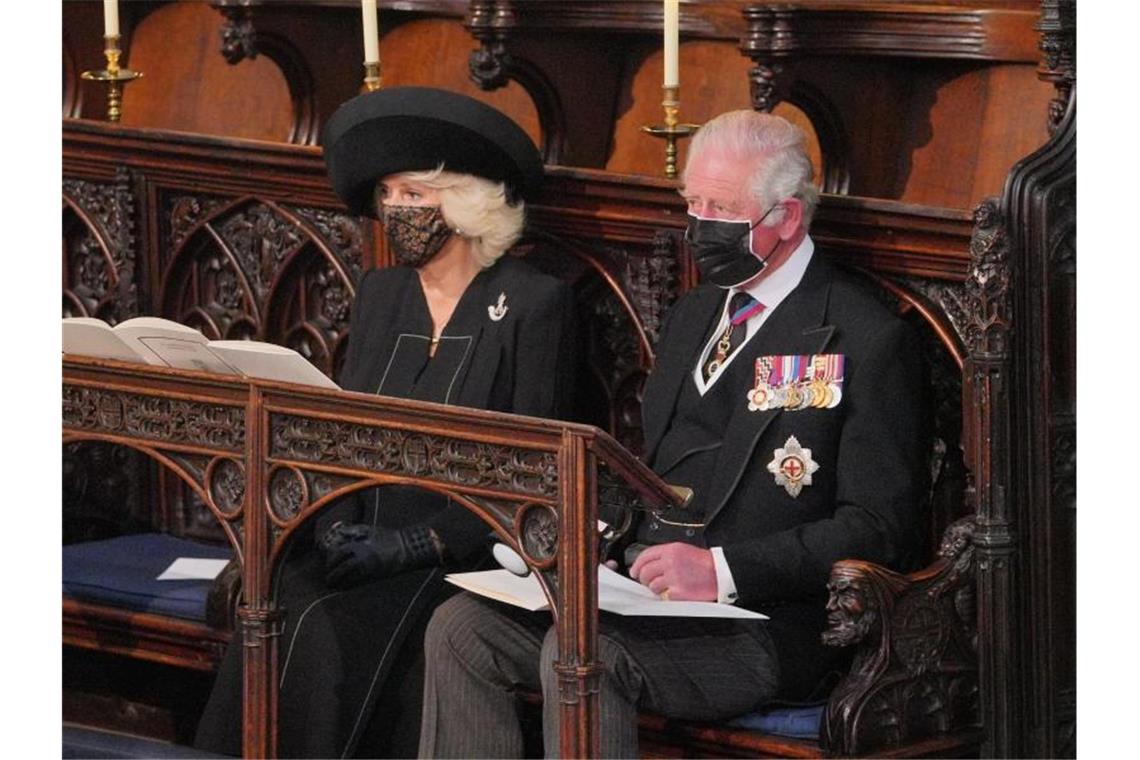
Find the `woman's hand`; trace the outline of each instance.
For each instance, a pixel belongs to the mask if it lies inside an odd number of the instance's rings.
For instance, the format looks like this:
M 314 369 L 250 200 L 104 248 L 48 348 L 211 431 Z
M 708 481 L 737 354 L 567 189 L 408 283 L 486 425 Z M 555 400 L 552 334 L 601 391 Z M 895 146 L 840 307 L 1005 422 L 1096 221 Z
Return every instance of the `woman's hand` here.
M 322 539 L 326 574 L 325 580 L 332 587 L 347 588 L 369 581 L 388 577 L 404 571 L 437 565 L 441 559 L 432 540 L 430 530 L 425 526 L 395 529 L 355 524 L 336 523 Z

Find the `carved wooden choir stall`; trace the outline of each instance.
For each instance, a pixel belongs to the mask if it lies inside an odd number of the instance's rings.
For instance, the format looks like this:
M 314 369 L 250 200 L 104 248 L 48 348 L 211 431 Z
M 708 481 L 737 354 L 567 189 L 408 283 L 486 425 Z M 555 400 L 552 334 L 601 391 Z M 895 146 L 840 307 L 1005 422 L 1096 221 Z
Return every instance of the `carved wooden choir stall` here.
M 811 231 L 820 252 L 865 276 L 925 341 L 932 429 L 927 567 L 907 576 L 855 559 L 834 566 L 831 593 L 858 597 L 866 613 L 857 631 L 832 629 L 829 643 L 851 648 L 852 664 L 823 707 L 818 736 L 795 738 L 740 724 L 705 725 L 641 716 L 642 748 L 649 756 L 1075 756 L 1075 1 L 918 3 L 799 0 L 776 4 L 712 0 L 680 3 L 680 119 L 697 124 L 733 107 L 775 111 L 805 127 L 824 194 Z M 549 3 L 536 0 L 380 0 L 380 85 L 423 84 L 465 92 L 495 105 L 521 124 L 545 153 L 546 178 L 514 254 L 571 284 L 585 350 L 576 423 L 556 422 L 66 356 L 63 387 L 64 543 L 73 547 L 116 536 L 154 532 L 231 550 L 235 560 L 215 583 L 204 613 L 193 620 L 64 595 L 64 719 L 188 743 L 204 693 L 236 621 L 245 642 L 245 756 L 274 756 L 276 621 L 272 568 L 285 541 L 330 498 L 367 483 L 412 482 L 447 491 L 483 518 L 539 570 L 556 612 L 564 680 L 562 753 L 579 757 L 595 753 L 596 540 L 588 530 L 598 509 L 673 498 L 640 462 L 640 394 L 668 306 L 696 283 L 676 181 L 662 177 L 664 144 L 639 129 L 661 121 L 661 2 L 646 0 Z M 106 123 L 107 85 L 80 75 L 104 67 L 102 2 L 65 3 L 63 33 L 63 314 L 118 322 L 144 313 L 178 320 L 214 338 L 251 338 L 290 345 L 331 376 L 342 361 L 356 284 L 364 270 L 393 263 L 374 222 L 347 214 L 327 184 L 317 139 L 328 115 L 361 88 L 360 3 L 341 0 L 279 2 L 120 3 L 122 62 L 145 75 L 125 85 L 119 123 Z M 174 702 L 156 683 L 182 684 Z

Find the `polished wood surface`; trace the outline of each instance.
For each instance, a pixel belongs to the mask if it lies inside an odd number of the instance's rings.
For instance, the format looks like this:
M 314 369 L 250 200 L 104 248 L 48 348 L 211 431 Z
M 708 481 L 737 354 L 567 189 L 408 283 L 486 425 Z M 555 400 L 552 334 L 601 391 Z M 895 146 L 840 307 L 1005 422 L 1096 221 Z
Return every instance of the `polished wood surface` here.
M 564 681 L 580 698 L 562 703 L 562 755 L 569 757 L 597 756 L 597 630 L 597 529 L 599 488 L 629 492 L 618 498 L 660 508 L 677 502 L 678 497 L 646 467 L 598 429 L 582 425 L 355 393 L 331 391 L 78 357 L 65 358 L 63 377 L 63 441 L 109 441 L 130 445 L 165 463 L 202 495 L 212 514 L 222 523 L 242 564 L 241 625 L 245 676 L 243 756 L 275 757 L 277 641 L 282 621 L 272 577 L 289 540 L 304 520 L 346 493 L 362 487 L 397 483 L 439 490 L 478 514 L 535 570 L 550 601 L 559 635 L 558 668 L 567 668 Z M 170 406 L 171 414 L 158 425 L 145 413 Z M 229 471 L 241 472 L 242 487 L 233 492 Z M 106 650 L 129 653 L 125 645 Z
M 1038 6 L 1030 2 L 858 3 L 810 0 L 776 4 L 718 1 L 681 4 L 681 120 L 699 123 L 732 108 L 773 109 L 808 128 L 821 184 L 826 191 L 965 210 L 1000 191 L 1010 165 L 1046 141 L 1057 77 L 1038 72 Z M 379 3 L 383 85 L 439 86 L 481 98 L 515 118 L 542 148 L 548 163 L 652 176 L 664 173 L 663 144 L 640 129 L 661 122 L 660 2 L 582 2 L 395 0 Z M 315 145 L 323 124 L 339 104 L 361 91 L 359 4 L 327 0 L 285 2 L 131 3 L 123 11 L 125 61 L 148 74 L 126 88 L 123 124 Z M 103 92 L 76 79 L 79 71 L 99 64 L 99 16 L 82 2 L 65 5 L 64 115 L 103 118 Z M 180 40 L 177 56 L 168 51 L 169 39 Z
M 133 126 L 149 126 L 209 134 L 222 134 L 261 140 L 288 141 L 294 124 L 292 100 L 286 78 L 280 67 L 265 56 L 243 60 L 232 66 L 218 53 L 224 18 L 206 3 L 172 3 L 158 8 L 140 20 L 131 35 L 130 66 L 145 73 L 142 78 L 128 85 L 124 90 L 122 124 Z

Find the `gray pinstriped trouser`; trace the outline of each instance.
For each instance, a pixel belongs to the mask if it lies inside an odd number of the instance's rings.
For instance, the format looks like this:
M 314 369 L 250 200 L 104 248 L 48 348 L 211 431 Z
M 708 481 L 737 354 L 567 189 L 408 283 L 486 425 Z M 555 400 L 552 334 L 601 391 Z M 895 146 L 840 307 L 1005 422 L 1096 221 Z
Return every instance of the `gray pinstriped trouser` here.
M 543 731 L 546 757 L 558 756 L 559 701 L 553 667 L 558 647 L 548 612 L 528 612 L 463 592 L 436 609 L 425 636 L 426 669 L 419 757 L 509 758 L 522 756 L 523 740 L 516 713 L 514 689 L 543 690 Z M 770 637 L 762 622 L 719 619 L 620 617 L 604 612 L 599 623 L 599 659 L 604 669 L 600 695 L 600 740 L 602 757 L 638 757 L 637 710 L 643 708 L 675 718 L 716 721 L 748 712 L 775 694 L 779 673 Z

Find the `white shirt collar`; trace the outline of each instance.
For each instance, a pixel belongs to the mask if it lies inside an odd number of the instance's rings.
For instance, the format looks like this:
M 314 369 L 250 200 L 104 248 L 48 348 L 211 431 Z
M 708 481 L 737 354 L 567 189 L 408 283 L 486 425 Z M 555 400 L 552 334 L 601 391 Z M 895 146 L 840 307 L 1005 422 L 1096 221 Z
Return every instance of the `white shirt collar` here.
M 813 255 L 814 243 L 807 234 L 787 260 L 770 274 L 748 289 L 732 288 L 724 303 L 718 327 L 700 354 L 700 360 L 691 373 L 701 395 L 705 393 L 737 356 L 743 352 L 739 349 L 731 355 L 722 369 L 706 383 L 703 377 L 703 366 L 708 360 L 712 347 L 727 324 L 729 317 L 727 310 L 731 294 L 742 290 L 766 306 L 764 310 L 746 323 L 745 344 L 751 339 L 770 315 L 800 282 Z
M 802 241 L 786 260 L 774 271 L 746 290 L 754 298 L 765 305 L 765 312 L 769 313 L 775 309 L 800 282 L 814 252 L 814 244 L 809 235 L 805 235 Z M 732 289 L 733 293 L 744 289 Z

